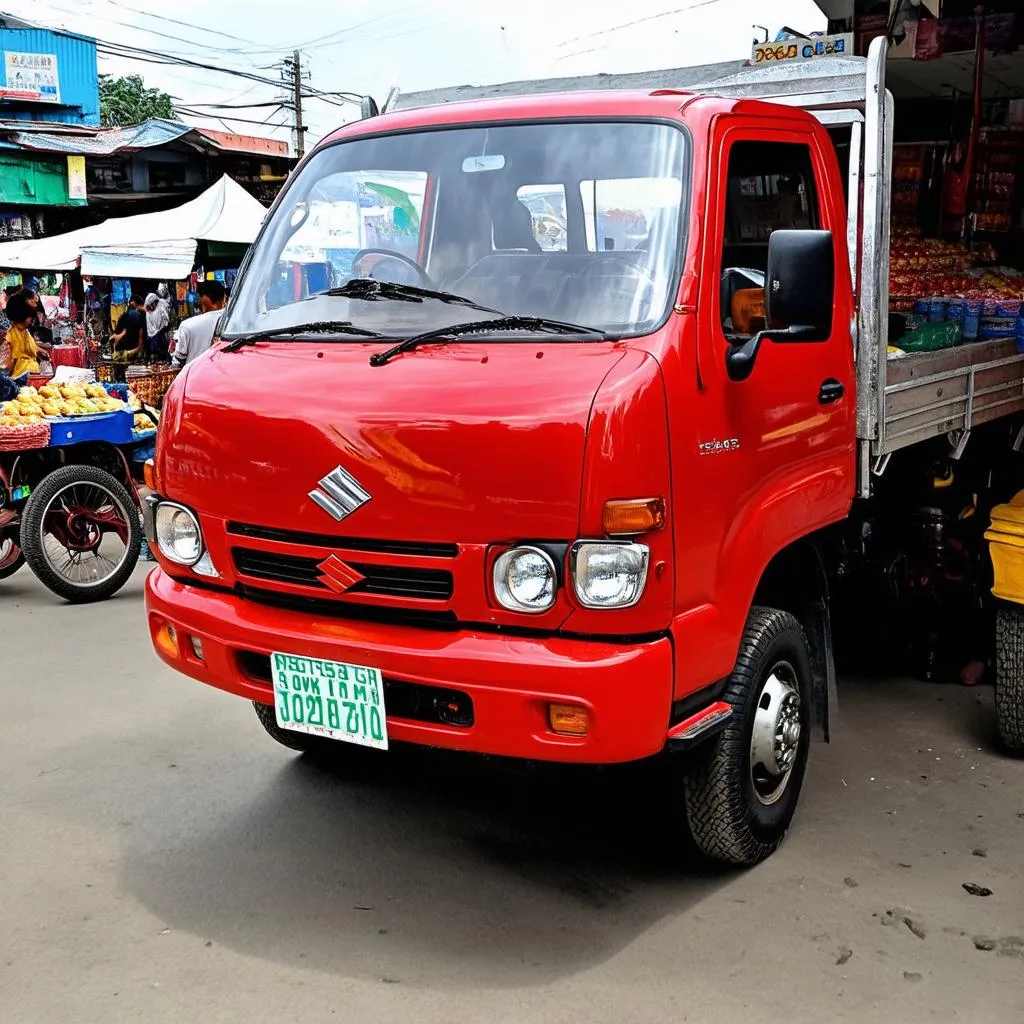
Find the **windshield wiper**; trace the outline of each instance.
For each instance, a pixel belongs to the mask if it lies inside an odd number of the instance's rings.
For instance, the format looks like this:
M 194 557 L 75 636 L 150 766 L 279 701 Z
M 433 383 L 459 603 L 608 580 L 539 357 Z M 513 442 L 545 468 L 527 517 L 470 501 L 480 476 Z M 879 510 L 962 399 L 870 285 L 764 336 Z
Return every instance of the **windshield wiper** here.
M 307 297 L 307 300 L 324 296 L 333 297 L 342 297 L 365 301 L 391 300 L 422 303 L 426 299 L 432 299 L 448 304 L 463 306 L 498 315 L 503 315 L 501 311 L 477 303 L 471 299 L 449 292 L 366 278 L 354 278 L 342 286 L 332 288 Z
M 349 321 L 318 321 L 285 327 L 275 328 L 258 332 L 231 340 L 225 347 L 224 351 L 238 351 L 242 346 L 253 344 L 265 340 L 295 336 L 303 334 L 339 334 L 370 338 L 382 337 L 381 333 L 356 327 Z
M 369 361 L 371 366 L 382 366 L 399 354 L 411 351 L 423 343 L 451 339 L 475 333 L 506 331 L 528 331 L 561 335 L 586 334 L 601 338 L 607 337 L 605 332 L 596 328 L 559 321 L 542 317 L 524 316 L 503 316 L 495 319 L 467 322 L 433 330 L 409 337 L 385 351 L 371 355 Z

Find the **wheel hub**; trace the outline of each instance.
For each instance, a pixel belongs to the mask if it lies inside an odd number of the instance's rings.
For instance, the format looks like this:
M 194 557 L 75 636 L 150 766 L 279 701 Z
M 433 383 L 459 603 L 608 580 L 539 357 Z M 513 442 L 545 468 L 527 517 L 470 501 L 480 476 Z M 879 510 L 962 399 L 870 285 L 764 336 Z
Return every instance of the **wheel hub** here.
M 799 748 L 802 734 L 801 700 L 794 670 L 788 663 L 778 663 L 772 669 L 762 686 L 755 713 L 751 737 L 750 756 L 750 770 L 754 791 L 759 801 L 767 805 L 775 803 L 782 795 L 788 783 Z

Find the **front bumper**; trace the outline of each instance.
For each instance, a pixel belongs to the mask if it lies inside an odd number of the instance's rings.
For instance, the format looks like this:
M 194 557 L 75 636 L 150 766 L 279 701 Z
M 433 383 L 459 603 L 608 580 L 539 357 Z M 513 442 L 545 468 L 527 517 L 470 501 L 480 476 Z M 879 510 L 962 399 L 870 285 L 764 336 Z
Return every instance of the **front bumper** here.
M 388 735 L 395 740 L 518 758 L 585 763 L 612 763 L 638 760 L 664 748 L 671 715 L 673 658 L 669 638 L 626 644 L 558 637 L 528 638 L 467 630 L 449 632 L 331 619 L 316 614 L 274 609 L 227 593 L 183 585 L 157 567 L 146 580 L 146 609 L 152 637 L 164 622 L 173 625 L 180 638 L 180 656 L 173 657 L 156 645 L 157 654 L 171 667 L 198 680 L 255 701 L 273 703 L 272 685 L 249 670 L 253 655 L 268 655 L 277 651 L 376 667 L 386 679 L 429 687 L 453 688 L 471 696 L 473 704 L 473 724 L 464 727 L 387 716 Z M 548 726 L 547 705 L 552 702 L 585 705 L 591 723 L 586 737 L 558 736 Z M 187 637 L 198 637 L 202 643 L 203 660 L 194 655 Z

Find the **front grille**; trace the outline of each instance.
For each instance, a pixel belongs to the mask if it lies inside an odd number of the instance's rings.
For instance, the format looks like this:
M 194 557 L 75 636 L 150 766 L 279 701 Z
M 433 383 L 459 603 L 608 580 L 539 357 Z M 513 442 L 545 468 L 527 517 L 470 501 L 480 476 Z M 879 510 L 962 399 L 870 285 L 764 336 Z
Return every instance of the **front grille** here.
M 399 625 L 441 630 L 456 630 L 459 624 L 455 614 L 451 611 L 371 605 L 268 590 L 240 583 L 236 589 L 240 596 L 248 600 L 274 607 L 341 619 Z
M 341 537 L 332 535 L 292 531 L 230 521 L 225 529 L 229 535 L 308 546 L 360 552 L 439 558 L 456 558 L 459 552 L 458 546 L 454 544 L 413 542 Z
M 345 591 L 346 596 L 360 594 L 444 601 L 453 597 L 453 574 L 446 570 L 426 569 L 409 566 L 388 566 L 346 561 L 346 565 L 364 577 Z M 318 567 L 324 559 L 297 556 L 245 548 L 234 548 L 233 553 L 237 573 L 245 576 L 274 582 L 300 585 L 326 590 L 331 589 L 320 580 L 324 572 Z
M 474 711 L 472 699 L 468 694 L 457 690 L 407 682 L 383 677 L 385 711 L 388 717 L 467 728 L 474 724 Z M 243 650 L 237 653 L 239 665 L 244 674 L 257 681 L 272 685 L 272 678 L 269 655 Z

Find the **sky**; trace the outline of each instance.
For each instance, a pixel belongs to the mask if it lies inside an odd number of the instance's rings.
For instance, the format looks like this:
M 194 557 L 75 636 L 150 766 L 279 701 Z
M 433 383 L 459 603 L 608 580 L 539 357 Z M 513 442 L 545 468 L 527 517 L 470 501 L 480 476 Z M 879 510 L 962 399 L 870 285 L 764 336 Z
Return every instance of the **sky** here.
M 749 58 L 755 23 L 765 24 L 772 37 L 785 25 L 804 32 L 825 30 L 825 20 L 812 0 L 632 0 L 627 4 L 605 0 L 514 0 L 510 4 L 463 0 L 377 0 L 372 4 L 308 0 L 182 0 L 160 5 L 145 0 L 0 0 L 4 12 L 39 24 L 58 26 L 101 39 L 278 79 L 274 65 L 297 48 L 311 76 L 307 84 L 320 91 L 370 94 L 381 104 L 393 85 L 405 92 L 440 87 L 603 72 L 620 73 Z M 101 57 L 100 73 L 141 74 L 148 85 L 167 91 L 180 105 L 232 104 L 209 118 L 185 117 L 188 122 L 240 133 L 291 139 L 291 113 L 270 106 L 282 97 L 281 89 L 217 72 Z M 304 100 L 307 148 L 342 122 L 358 117 L 358 108 L 338 100 Z

